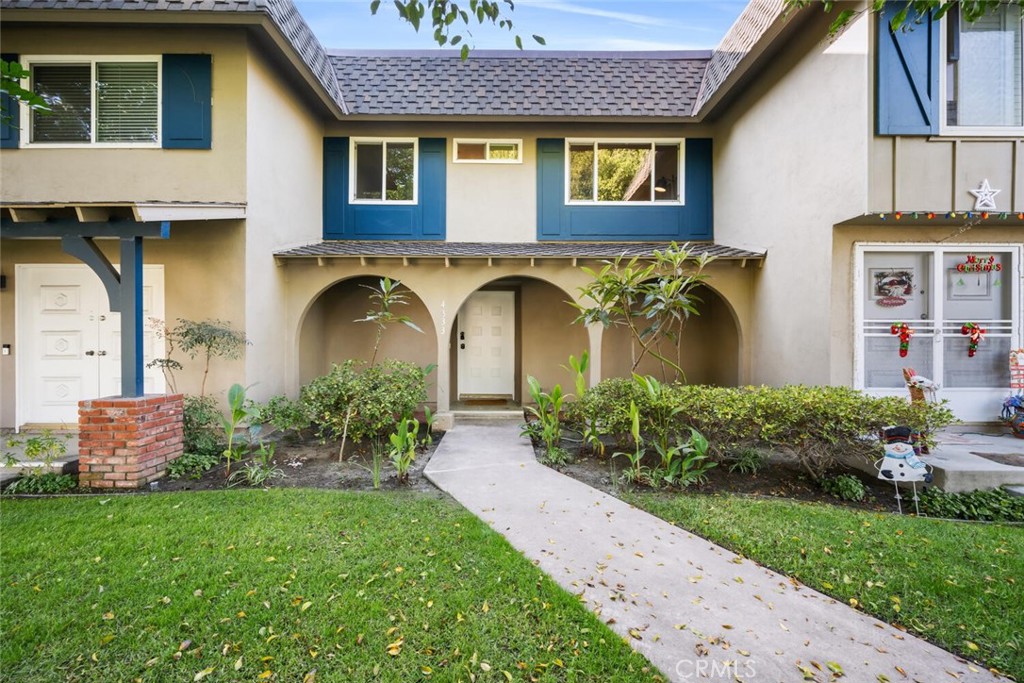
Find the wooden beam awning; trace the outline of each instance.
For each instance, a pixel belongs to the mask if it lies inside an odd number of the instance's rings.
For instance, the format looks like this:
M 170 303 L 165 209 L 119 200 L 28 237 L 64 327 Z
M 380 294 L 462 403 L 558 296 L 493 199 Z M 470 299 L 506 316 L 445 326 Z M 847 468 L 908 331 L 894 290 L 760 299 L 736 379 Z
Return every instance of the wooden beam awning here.
M 0 220 L 16 223 L 71 220 L 83 223 L 98 223 L 130 221 L 140 223 L 170 221 L 174 222 L 194 221 L 240 220 L 246 217 L 246 204 L 230 202 L 126 202 L 111 201 L 107 202 L 0 202 Z
M 8 207 L 9 215 L 0 216 L 0 236 L 5 239 L 50 238 L 60 239 L 63 251 L 85 263 L 100 279 L 108 295 L 110 311 L 120 313 L 121 335 L 121 396 L 135 397 L 144 395 L 143 306 L 143 238 L 170 238 L 170 222 L 98 221 L 65 219 L 29 221 L 29 217 L 45 219 L 49 214 L 40 207 L 22 210 Z M 118 238 L 120 245 L 119 269 L 115 267 L 95 243 L 95 238 Z M 101 214 L 75 211 L 76 218 L 97 218 Z

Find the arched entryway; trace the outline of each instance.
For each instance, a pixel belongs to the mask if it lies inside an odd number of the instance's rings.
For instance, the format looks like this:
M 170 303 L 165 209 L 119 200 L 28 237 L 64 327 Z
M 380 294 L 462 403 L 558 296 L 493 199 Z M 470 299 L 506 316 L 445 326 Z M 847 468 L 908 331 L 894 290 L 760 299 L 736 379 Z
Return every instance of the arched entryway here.
M 702 301 L 698 306 L 700 314 L 688 320 L 679 341 L 686 383 L 703 384 L 721 386 L 737 386 L 740 375 L 740 333 L 734 312 L 728 302 L 713 289 L 705 285 L 696 292 Z M 602 377 L 629 377 L 631 372 L 630 332 L 624 326 L 617 326 L 604 330 L 602 346 Z M 665 376 L 657 358 L 646 356 L 637 369 L 638 374 L 651 375 L 661 379 Z M 675 360 L 676 348 L 666 341 L 658 353 Z M 670 371 L 668 378 L 673 379 Z
M 339 281 L 321 291 L 307 309 L 299 329 L 299 354 L 300 382 L 304 384 L 329 371 L 332 364 L 351 359 L 369 360 L 373 354 L 378 326 L 368 322 L 357 322 L 367 316 L 368 311 L 375 310 L 377 306 L 371 300 L 372 289 L 379 289 L 381 277 L 362 276 Z M 423 332 L 418 332 L 403 324 L 397 323 L 388 326 L 382 335 L 376 359 L 392 358 L 414 363 L 423 367 L 437 362 L 437 338 L 432 318 L 426 306 L 416 293 L 401 285 L 398 290 L 408 303 L 392 307 L 392 313 L 409 317 Z M 436 382 L 430 381 L 428 401 L 436 401 Z
M 492 281 L 474 291 L 462 303 L 452 328 L 450 340 L 450 380 L 452 402 L 456 407 L 477 402 L 520 402 L 529 399 L 527 377 L 533 375 L 547 389 L 558 383 L 568 390 L 572 385 L 572 375 L 560 366 L 567 365 L 570 353 L 577 356 L 590 347 L 586 328 L 573 322 L 577 311 L 567 302 L 572 298 L 565 290 L 545 280 L 522 276 L 511 276 Z

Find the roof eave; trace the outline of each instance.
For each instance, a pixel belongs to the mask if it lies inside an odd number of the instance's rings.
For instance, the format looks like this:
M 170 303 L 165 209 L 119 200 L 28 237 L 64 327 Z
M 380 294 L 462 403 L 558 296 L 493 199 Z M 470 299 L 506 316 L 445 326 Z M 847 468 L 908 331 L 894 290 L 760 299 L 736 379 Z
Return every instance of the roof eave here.
M 327 92 L 299 54 L 270 18 L 264 12 L 237 11 L 229 12 L 197 11 L 169 11 L 151 10 L 127 12 L 116 10 L 94 9 L 26 9 L 11 8 L 4 10 L 4 25 L 8 27 L 15 23 L 75 23 L 139 25 L 179 25 L 230 26 L 261 30 L 280 52 L 316 98 L 335 118 L 342 119 L 348 115 L 343 102 L 339 103 Z

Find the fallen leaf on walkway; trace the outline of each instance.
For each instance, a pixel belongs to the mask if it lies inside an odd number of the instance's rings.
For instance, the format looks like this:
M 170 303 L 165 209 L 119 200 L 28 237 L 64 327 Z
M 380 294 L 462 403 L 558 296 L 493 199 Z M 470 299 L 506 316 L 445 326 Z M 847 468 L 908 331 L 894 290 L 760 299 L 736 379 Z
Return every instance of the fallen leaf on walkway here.
M 642 640 L 642 636 L 639 630 L 634 628 L 630 628 L 628 632 L 631 637 L 637 640 Z
M 782 629 L 783 630 L 787 632 L 791 631 L 790 630 L 785 624 L 780 621 L 779 624 Z

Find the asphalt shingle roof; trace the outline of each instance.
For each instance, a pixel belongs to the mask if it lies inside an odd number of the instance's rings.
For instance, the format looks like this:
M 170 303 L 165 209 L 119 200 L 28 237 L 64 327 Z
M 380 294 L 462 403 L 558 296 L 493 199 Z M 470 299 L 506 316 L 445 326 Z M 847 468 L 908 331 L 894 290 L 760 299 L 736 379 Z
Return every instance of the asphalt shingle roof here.
M 330 51 L 330 58 L 351 114 L 390 116 L 504 116 L 599 117 L 683 117 L 690 116 L 711 51 L 643 53 L 587 53 L 495 51 L 476 50 L 463 62 L 454 51 L 413 52 L 393 51 Z
M 344 109 L 342 95 L 326 52 L 291 0 L 0 0 L 0 10 L 107 10 L 136 11 L 256 13 L 266 15 L 290 44 L 325 91 L 338 106 Z M 14 16 L 8 15 L 6 20 L 12 20 Z
M 425 241 L 365 241 L 327 240 L 291 249 L 276 252 L 275 256 L 284 258 L 323 257 L 373 257 L 498 258 L 614 258 L 620 256 L 652 256 L 654 250 L 665 250 L 670 242 L 562 242 L 494 243 Z M 762 259 L 766 254 L 717 244 L 696 242 L 688 244 L 688 248 L 694 256 L 705 253 L 720 259 Z

